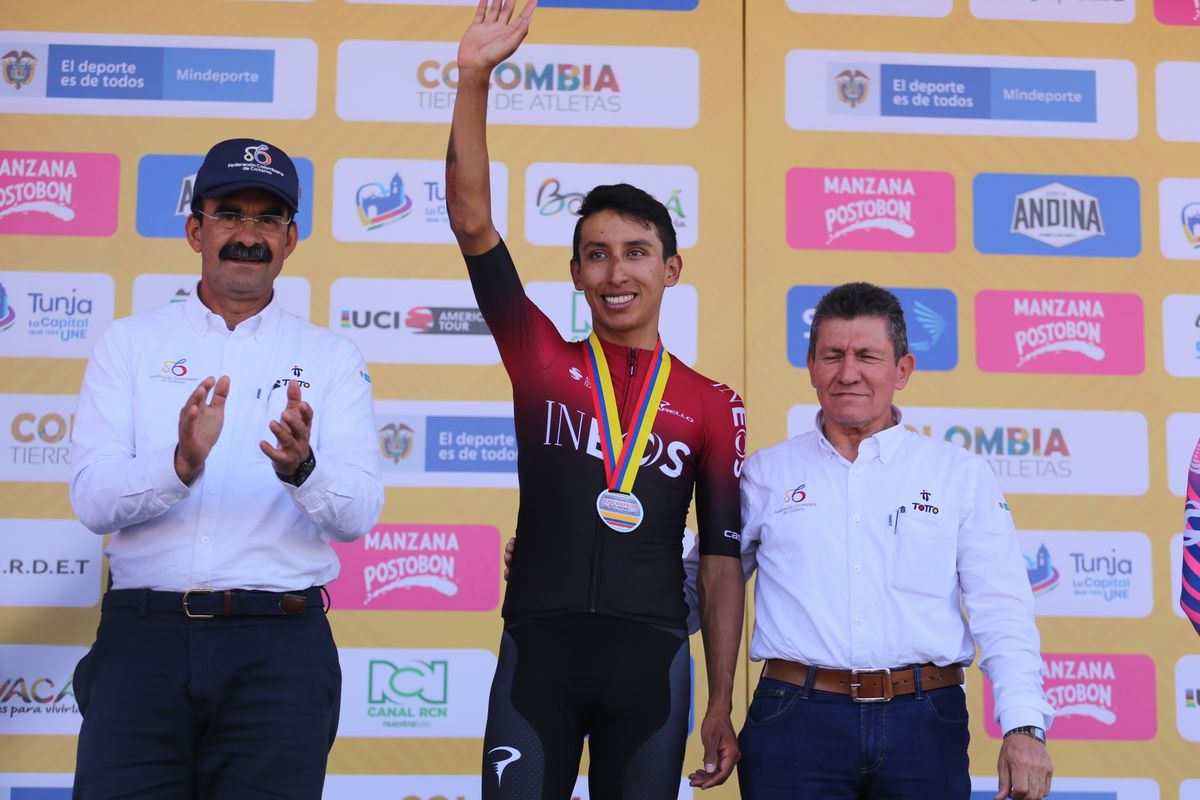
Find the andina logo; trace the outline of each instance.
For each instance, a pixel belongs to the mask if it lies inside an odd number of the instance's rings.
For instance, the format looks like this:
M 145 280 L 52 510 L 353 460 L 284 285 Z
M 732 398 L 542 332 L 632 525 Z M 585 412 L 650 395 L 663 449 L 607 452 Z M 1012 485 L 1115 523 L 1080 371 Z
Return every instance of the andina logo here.
M 455 596 L 460 590 L 455 578 L 456 555 L 461 549 L 456 531 L 409 531 L 376 529 L 363 536 L 363 550 L 396 553 L 396 557 L 363 566 L 363 576 L 365 592 L 364 606 L 397 589 L 421 587 L 430 589 L 447 597 Z
M 1031 560 L 1028 556 L 1024 556 L 1026 564 L 1028 578 L 1035 596 L 1042 595 L 1058 587 L 1061 576 L 1058 570 L 1053 566 L 1048 549 L 1042 544 L 1037 551 L 1036 558 Z
M 34 78 L 38 61 L 34 55 L 27 51 L 19 51 L 14 49 L 4 54 L 0 59 L 0 68 L 5 82 L 19 91 L 24 86 L 30 83 Z
M 867 100 L 869 89 L 869 76 L 858 70 L 847 69 L 838 74 L 835 78 L 835 88 L 839 100 L 853 108 Z
M 15 310 L 11 308 L 7 291 L 1 283 L 0 285 L 0 332 L 6 331 L 12 327 L 15 322 L 16 316 Z
M 393 463 L 397 464 L 411 455 L 413 447 L 415 432 L 413 428 L 403 423 L 390 423 L 379 429 L 380 439 L 380 447 L 382 454 L 385 458 L 391 459 Z
M 0 158 L 0 179 L 24 179 L 12 181 L 4 180 L 0 190 L 0 219 L 13 214 L 45 214 L 65 222 L 74 221 L 76 214 L 72 206 L 75 182 L 78 178 L 78 170 L 75 160 L 70 158 L 18 157 Z
M 1011 233 L 1020 234 L 1053 247 L 1059 248 L 1097 236 L 1106 235 L 1098 198 L 1057 182 L 1030 191 L 1016 194 L 1010 228 Z
M 367 230 L 373 230 L 406 217 L 410 214 L 414 204 L 412 198 L 405 193 L 403 180 L 397 171 L 393 176 L 388 187 L 378 183 L 367 183 L 358 188 L 355 199 L 357 211 L 360 221 Z
M 1185 237 L 1189 245 L 1195 249 L 1200 249 L 1200 202 L 1192 202 L 1184 206 L 1181 212 L 1181 220 L 1184 230 Z
M 272 164 L 272 158 L 268 152 L 269 148 L 267 144 L 261 144 L 245 148 L 244 157 L 244 161 L 257 163 L 266 166 Z
M 370 661 L 368 667 L 369 692 L 367 713 L 369 717 L 384 719 L 385 727 L 429 727 L 432 720 L 446 718 L 448 714 L 448 662 L 443 660 L 431 661 L 412 661 L 399 665 L 389 661 L 375 659 Z
M 491 80 L 491 87 L 504 91 L 590 92 L 594 93 L 605 92 L 617 93 L 621 91 L 616 74 L 611 65 L 549 63 L 543 64 L 504 62 L 494 69 Z M 458 68 L 456 62 L 439 63 L 433 60 L 425 60 L 417 66 L 417 82 L 426 89 L 436 89 L 444 87 L 456 90 L 458 83 Z

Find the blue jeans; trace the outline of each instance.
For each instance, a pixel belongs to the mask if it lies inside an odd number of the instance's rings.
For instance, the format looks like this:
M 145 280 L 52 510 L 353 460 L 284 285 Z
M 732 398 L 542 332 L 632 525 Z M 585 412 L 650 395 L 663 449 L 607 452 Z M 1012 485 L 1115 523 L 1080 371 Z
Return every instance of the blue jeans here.
M 968 718 L 963 687 L 954 686 L 902 695 L 887 703 L 856 703 L 849 696 L 813 690 L 810 685 L 815 671 L 810 669 L 807 687 L 761 678 L 739 738 L 742 756 L 738 771 L 742 800 L 782 800 L 786 798 L 820 798 L 824 800 L 906 800 L 910 799 L 969 800 Z

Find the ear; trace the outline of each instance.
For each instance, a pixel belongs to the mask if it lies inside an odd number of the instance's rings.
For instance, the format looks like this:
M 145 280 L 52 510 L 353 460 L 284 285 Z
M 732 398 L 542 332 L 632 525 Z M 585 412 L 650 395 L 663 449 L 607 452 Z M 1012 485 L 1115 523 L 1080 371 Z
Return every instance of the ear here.
M 676 286 L 680 278 L 683 267 L 683 261 L 681 256 L 677 253 L 666 260 L 665 265 L 665 287 L 671 287 Z
M 201 226 L 200 221 L 194 214 L 189 214 L 185 222 L 185 235 L 189 244 L 196 253 L 201 253 L 200 230 Z
M 815 356 L 810 352 L 806 358 L 806 366 L 809 374 L 810 384 L 815 389 L 817 386 L 813 368 L 815 364 Z
M 574 257 L 570 262 L 570 272 L 574 286 L 577 291 L 583 291 L 584 288 L 582 284 L 582 269 L 580 264 Z
M 898 374 L 895 388 L 898 390 L 904 389 L 912 373 L 915 369 L 915 356 L 910 352 L 901 357 L 897 365 Z
M 290 256 L 294 250 L 298 242 L 298 225 L 293 221 L 288 228 L 285 247 L 282 257 L 286 258 Z

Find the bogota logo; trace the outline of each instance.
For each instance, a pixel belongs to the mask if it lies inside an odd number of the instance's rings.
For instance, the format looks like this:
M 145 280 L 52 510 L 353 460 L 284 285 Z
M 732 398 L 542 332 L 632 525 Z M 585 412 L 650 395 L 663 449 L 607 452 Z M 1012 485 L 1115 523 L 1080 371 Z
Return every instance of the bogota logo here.
M 543 216 L 553 216 L 565 211 L 570 214 L 577 215 L 584 199 L 584 195 L 580 192 L 571 192 L 563 193 L 560 180 L 554 176 L 544 180 L 539 187 L 536 202 L 539 213 Z
M 1099 199 L 1060 183 L 1055 182 L 1015 196 L 1010 233 L 1023 235 L 1052 247 L 1059 248 L 1105 234 Z
M 27 51 L 11 50 L 0 57 L 0 65 L 5 83 L 13 87 L 18 91 L 33 80 L 36 71 L 37 59 L 33 54 Z
M 1034 595 L 1038 596 L 1057 588 L 1061 577 L 1060 573 L 1053 565 L 1047 548 L 1042 544 L 1037 552 L 1035 560 L 1025 557 L 1028 578 Z
M 390 459 L 397 464 L 411 455 L 415 433 L 414 429 L 403 423 L 390 423 L 379 430 L 380 440 L 380 446 L 383 456 Z
M 867 100 L 869 89 L 869 76 L 861 71 L 847 69 L 838 74 L 835 78 L 836 92 L 839 100 L 853 108 Z
M 357 191 L 355 201 L 360 221 L 367 230 L 373 230 L 407 217 L 414 206 L 412 198 L 405 193 L 403 180 L 399 174 L 395 172 L 388 187 L 373 182 L 360 186 Z

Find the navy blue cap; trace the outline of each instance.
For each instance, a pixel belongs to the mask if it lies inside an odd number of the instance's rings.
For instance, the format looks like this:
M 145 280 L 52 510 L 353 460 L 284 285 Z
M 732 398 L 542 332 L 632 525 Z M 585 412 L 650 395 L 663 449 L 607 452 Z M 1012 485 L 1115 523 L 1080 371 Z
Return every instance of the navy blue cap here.
M 294 214 L 299 205 L 300 191 L 298 175 L 291 159 L 282 149 L 256 139 L 230 139 L 214 145 L 207 154 L 196 176 L 193 191 L 193 197 L 218 198 L 241 189 L 259 189 L 272 193 L 285 202 Z

